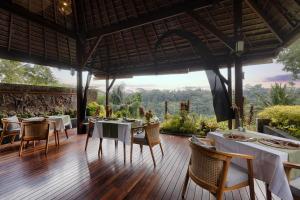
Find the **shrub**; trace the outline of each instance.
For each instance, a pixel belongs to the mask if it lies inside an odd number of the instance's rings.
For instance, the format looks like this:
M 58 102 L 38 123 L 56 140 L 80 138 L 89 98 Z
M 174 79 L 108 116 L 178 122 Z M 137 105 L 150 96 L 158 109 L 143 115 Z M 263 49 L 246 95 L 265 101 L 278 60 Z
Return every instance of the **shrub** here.
M 297 106 L 274 106 L 265 108 L 263 111 L 258 114 L 258 117 L 264 119 L 268 119 L 272 122 L 270 122 L 270 126 L 272 126 L 287 132 L 293 136 L 300 138 L 300 105 L 295 105 Z
M 162 131 L 169 132 L 177 133 L 190 134 L 195 134 L 204 136 L 205 135 L 210 131 L 214 131 L 217 129 L 223 129 L 223 130 L 227 129 L 227 125 L 226 122 L 217 123 L 216 119 L 213 117 L 209 117 L 199 116 L 193 113 L 189 114 L 186 112 L 181 112 L 181 114 L 170 115 L 168 114 L 165 119 L 165 120 L 161 125 L 161 127 Z
M 105 107 L 102 105 L 100 105 L 96 102 L 91 102 L 87 105 L 86 114 L 87 112 L 87 116 L 95 116 L 97 113 L 98 111 L 98 116 L 102 117 L 105 116 Z

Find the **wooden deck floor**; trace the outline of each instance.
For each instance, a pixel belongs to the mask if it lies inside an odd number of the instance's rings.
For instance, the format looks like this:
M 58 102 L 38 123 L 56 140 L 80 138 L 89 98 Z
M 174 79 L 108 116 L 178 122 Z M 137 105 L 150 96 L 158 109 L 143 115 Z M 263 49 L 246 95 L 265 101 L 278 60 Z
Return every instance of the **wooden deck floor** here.
M 127 160 L 125 164 L 123 158 L 123 149 L 121 143 L 116 150 L 113 141 L 104 140 L 103 152 L 103 156 L 99 158 L 97 154 L 99 141 L 91 139 L 86 153 L 84 151 L 85 135 L 78 135 L 72 134 L 68 140 L 61 135 L 61 144 L 59 148 L 54 147 L 54 141 L 52 140 L 47 157 L 40 149 L 40 144 L 36 147 L 35 151 L 30 150 L 30 146 L 25 152 L 22 158 L 18 157 L 18 143 L 0 146 L 0 199 L 31 199 L 110 199 L 180 199 L 181 190 L 189 159 L 190 151 L 185 138 L 163 135 L 163 147 L 166 155 L 162 157 L 158 147 L 155 147 L 155 157 L 157 161 L 157 168 L 153 167 L 149 149 L 145 147 L 141 155 L 138 144 L 134 148 L 133 164 L 131 165 L 129 161 L 129 145 L 127 148 Z M 190 181 L 187 189 L 186 199 L 200 199 L 204 200 L 215 199 L 210 194 Z M 249 194 L 247 189 L 243 189 L 232 192 L 226 193 L 224 199 L 244 200 L 249 199 Z M 256 181 L 256 195 L 258 200 L 265 199 L 264 188 L 264 183 Z

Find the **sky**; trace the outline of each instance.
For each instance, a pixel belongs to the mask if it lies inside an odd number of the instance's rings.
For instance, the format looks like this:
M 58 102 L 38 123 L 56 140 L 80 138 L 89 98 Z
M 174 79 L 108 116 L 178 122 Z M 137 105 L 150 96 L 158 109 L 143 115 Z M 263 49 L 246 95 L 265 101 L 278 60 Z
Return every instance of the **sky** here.
M 137 76 L 132 78 L 116 80 L 115 85 L 125 84 L 127 90 L 131 90 L 133 91 L 139 88 L 142 88 L 147 90 L 156 89 L 163 89 L 174 90 L 183 89 L 187 87 L 193 88 L 197 87 L 198 88 L 209 89 L 209 85 L 204 71 L 197 72 L 191 72 L 186 74 L 166 75 Z M 272 64 L 251 65 L 243 67 L 244 75 L 244 85 L 250 85 L 261 84 L 265 87 L 269 88 L 273 84 L 276 82 L 279 83 L 288 83 L 291 79 L 291 75 L 283 70 L 283 65 L 276 63 L 270 63 Z M 55 68 L 51 68 L 56 78 L 61 82 L 66 84 L 76 86 L 76 75 L 72 76 L 69 70 L 59 70 Z M 91 80 L 91 87 L 99 89 L 104 91 L 105 85 L 105 80 Z M 221 72 L 227 78 L 227 69 L 222 69 Z M 300 81 L 295 81 L 296 87 L 300 87 Z M 83 81 L 85 82 L 87 73 L 83 73 Z M 232 69 L 233 77 L 234 77 L 234 69 Z

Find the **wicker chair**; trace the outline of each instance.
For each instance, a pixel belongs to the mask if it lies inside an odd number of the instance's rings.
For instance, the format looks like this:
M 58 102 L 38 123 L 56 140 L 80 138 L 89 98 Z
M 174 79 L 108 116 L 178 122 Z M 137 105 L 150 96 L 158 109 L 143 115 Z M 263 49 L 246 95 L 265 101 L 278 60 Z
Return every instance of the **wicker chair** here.
M 0 121 L 2 121 L 3 129 L 0 136 L 0 146 L 2 143 L 4 138 L 7 137 L 11 137 L 10 142 L 13 143 L 14 141 L 16 136 L 20 134 L 20 128 L 21 123 L 17 117 L 15 116 L 8 118 L 4 118 Z
M 297 178 L 293 180 L 291 180 L 291 170 L 294 169 L 300 170 L 300 164 L 293 163 L 287 162 L 285 162 L 284 165 L 285 170 L 288 180 L 289 181 L 292 194 L 293 194 L 294 200 L 300 200 L 300 177 Z
M 131 145 L 130 158 L 130 162 L 132 162 L 132 156 L 133 144 L 139 144 L 142 152 L 142 149 L 143 145 L 148 145 L 150 149 L 151 154 L 154 165 L 155 167 L 156 165 L 156 164 L 154 156 L 152 149 L 154 146 L 159 144 L 162 154 L 163 155 L 164 155 L 160 139 L 159 134 L 159 123 L 154 123 L 156 124 L 149 124 L 142 127 L 137 127 L 132 129 L 131 134 Z
M 26 121 L 22 122 L 22 134 L 20 147 L 19 152 L 19 156 L 21 156 L 22 155 L 23 147 L 25 141 L 30 142 L 28 141 L 42 140 L 46 140 L 45 153 L 47 155 L 48 148 L 49 134 L 49 126 L 50 122 L 46 120 L 42 120 L 44 121 Z
M 94 127 L 95 123 L 95 119 L 91 118 L 89 119 L 88 120 L 88 125 L 87 134 L 85 148 L 85 152 L 87 149 L 87 147 L 89 139 L 92 135 L 92 134 Z
M 254 157 L 249 155 L 236 154 L 220 152 L 214 150 L 205 146 L 203 146 L 193 143 L 190 138 L 189 142 L 192 152 L 191 158 L 186 177 L 183 188 L 182 195 L 183 199 L 186 191 L 189 178 L 191 178 L 196 184 L 212 193 L 216 198 L 218 200 L 222 200 L 224 192 L 237 189 L 248 186 L 250 187 L 250 194 L 251 200 L 255 199 L 253 172 L 252 161 Z M 246 159 L 248 168 L 248 173 L 246 173 L 241 169 L 237 166 L 231 163 L 232 158 L 237 158 Z

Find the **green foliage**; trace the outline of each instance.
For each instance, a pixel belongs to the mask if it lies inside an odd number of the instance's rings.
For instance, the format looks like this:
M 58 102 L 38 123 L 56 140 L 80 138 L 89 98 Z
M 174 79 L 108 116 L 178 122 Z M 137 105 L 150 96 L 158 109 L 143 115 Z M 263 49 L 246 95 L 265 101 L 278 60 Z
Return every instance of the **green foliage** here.
M 141 105 L 142 97 L 142 95 L 138 92 L 127 94 L 125 92 L 125 85 L 119 85 L 115 87 L 114 87 L 110 96 L 110 98 L 112 105 L 113 114 L 114 116 L 119 118 L 126 117 L 134 118 L 138 118 L 138 110 Z
M 289 92 L 286 84 L 285 84 L 282 86 L 281 84 L 275 83 L 275 85 L 273 85 L 272 84 L 270 93 L 271 101 L 272 105 L 289 105 L 293 104 L 293 103 L 295 99 L 293 95 L 292 95 L 290 91 Z
M 87 105 L 86 114 L 87 112 L 87 116 L 94 116 L 98 114 L 99 117 L 104 117 L 105 115 L 105 109 L 103 105 L 100 105 L 96 102 L 91 102 Z
M 125 93 L 125 86 L 123 85 L 119 85 L 115 87 L 114 87 L 111 93 L 110 98 L 111 102 L 116 105 L 120 105 L 124 103 Z
M 26 64 L 26 65 L 16 61 L 5 60 L 1 59 L 0 62 L 0 81 L 3 83 L 25 84 L 34 85 L 55 86 L 59 86 L 59 83 L 55 78 L 50 68 L 45 66 L 37 65 L 32 65 Z
M 267 119 L 271 120 L 270 125 L 277 128 L 287 132 L 296 137 L 300 138 L 300 106 L 298 105 L 296 106 L 274 106 L 265 108 L 263 111 L 258 114 L 259 117 L 263 119 Z
M 298 40 L 288 48 L 283 49 L 279 54 L 277 60 L 278 63 L 282 63 L 284 66 L 284 70 L 292 73 L 295 79 L 297 79 L 299 78 L 298 74 L 300 74 L 300 40 Z
M 169 132 L 177 133 L 190 134 L 195 134 L 204 136 L 205 135 L 210 131 L 214 131 L 217 129 L 223 129 L 223 130 L 227 129 L 227 125 L 226 122 L 218 123 L 214 117 L 211 117 L 199 116 L 196 114 L 192 113 L 190 114 L 186 112 L 181 112 L 180 114 L 168 115 L 167 114 L 166 119 L 161 125 L 161 127 L 162 131 Z

